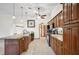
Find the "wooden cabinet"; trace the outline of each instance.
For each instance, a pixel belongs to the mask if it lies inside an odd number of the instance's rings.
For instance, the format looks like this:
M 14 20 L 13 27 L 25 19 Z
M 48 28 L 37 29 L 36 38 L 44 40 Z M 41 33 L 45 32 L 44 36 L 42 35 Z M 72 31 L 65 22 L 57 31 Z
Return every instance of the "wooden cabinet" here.
M 64 23 L 67 24 L 77 22 L 79 22 L 79 4 L 77 3 L 67 3 L 63 4 L 63 11 L 64 15 L 63 13 L 64 20 Z
M 52 50 L 56 53 L 54 54 L 61 55 L 62 53 L 62 42 L 56 38 L 55 37 L 51 37 L 50 42 L 50 43 Z
M 64 34 L 63 47 L 64 47 L 63 52 L 65 54 L 79 54 L 79 50 L 78 52 L 79 48 L 78 46 L 79 46 L 78 40 L 79 42 L 78 34 L 79 36 L 79 17 L 77 16 L 79 16 L 78 12 L 79 8 L 79 4 L 77 3 L 65 3 L 63 7 L 64 9 L 63 10 L 64 24 L 64 32 L 63 36 Z M 66 13 L 65 11 L 66 8 Z M 67 13 L 67 17 L 66 15 Z M 65 5 L 66 5 L 66 6 L 65 7 Z M 66 16 L 66 17 L 65 18 L 65 16 Z
M 29 41 L 29 37 L 27 36 L 23 36 L 25 37 L 14 39 L 5 39 L 5 55 L 18 55 L 25 51 L 27 51 L 29 43 L 31 43 Z
M 70 26 L 68 26 L 64 28 L 64 31 L 63 36 L 64 34 L 63 38 L 64 36 L 63 40 L 64 38 L 63 42 L 64 52 L 63 50 L 64 54 L 70 54 L 71 42 L 71 37 L 70 33 L 71 35 L 71 30 Z
M 69 24 L 70 19 L 71 21 L 72 11 L 72 4 L 70 3 L 66 3 L 62 6 L 65 6 L 63 8 L 63 12 L 64 22 L 65 24 Z
M 29 37 L 28 36 L 24 36 L 24 42 L 25 46 L 24 44 L 25 47 L 24 51 L 27 51 L 29 44 Z
M 19 44 L 18 40 L 14 39 L 5 39 L 5 55 L 16 55 L 20 54 L 19 51 Z
M 76 24 L 72 24 L 72 28 L 71 39 L 72 41 L 71 42 L 72 44 L 71 49 L 74 55 L 75 54 L 79 54 L 79 46 L 78 48 L 79 44 L 78 42 L 79 40 L 79 36 L 78 38 L 79 34 L 79 23 L 74 23 Z
M 70 49 L 70 38 L 71 30 L 69 26 L 68 26 L 64 28 L 64 34 L 63 32 L 64 38 L 63 43 L 65 48 Z
M 57 27 L 56 21 L 57 22 L 56 16 L 53 20 L 54 26 Z
M 64 24 L 63 19 L 63 11 L 61 11 L 58 16 L 58 18 L 59 22 L 58 20 L 59 26 L 57 27 L 63 27 Z
M 78 19 L 77 18 L 77 8 L 78 10 L 77 5 L 76 3 L 72 3 L 72 20 Z
M 19 40 L 19 45 L 20 53 L 22 53 L 25 49 L 25 44 L 24 43 L 25 39 L 23 38 Z
M 65 48 L 63 48 L 63 55 L 70 55 L 70 50 Z
M 79 43 L 77 43 L 79 41 L 79 37 L 78 36 L 79 36 L 79 24 L 78 23 L 75 23 L 75 24 L 70 24 L 70 25 L 67 25 L 67 26 L 65 25 L 66 27 L 64 28 L 64 40 L 63 40 L 64 54 L 66 52 L 70 54 L 79 54 L 79 51 L 78 51 L 79 50 L 79 47 L 78 46 L 79 46 Z M 67 51 L 65 51 L 66 49 Z M 68 51 L 68 52 L 67 52 Z
M 79 3 L 72 3 L 72 21 L 79 22 Z
M 67 17 L 68 23 L 71 19 L 72 13 L 72 4 L 70 3 L 66 4 L 68 5 L 67 11 L 68 15 L 67 13 L 68 16 Z
M 59 13 L 57 17 L 56 15 L 56 27 L 59 27 L 60 23 L 60 20 L 58 16 L 59 16 Z
M 64 22 L 68 22 L 69 21 L 68 16 L 68 4 L 66 3 L 64 4 L 63 5 L 63 12 Z
M 51 26 L 54 22 L 54 26 L 55 28 L 59 27 L 63 27 L 64 22 L 63 19 L 63 11 L 59 12 L 53 19 L 50 19 L 52 20 L 47 23 Z

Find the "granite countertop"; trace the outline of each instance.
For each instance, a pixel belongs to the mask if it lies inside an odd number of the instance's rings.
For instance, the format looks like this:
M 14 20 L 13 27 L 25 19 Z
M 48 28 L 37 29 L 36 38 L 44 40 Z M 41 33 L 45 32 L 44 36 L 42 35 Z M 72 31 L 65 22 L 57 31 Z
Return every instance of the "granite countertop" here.
M 29 34 L 23 34 L 25 35 L 21 34 L 14 34 L 16 35 L 12 35 L 5 37 L 1 37 L 0 39 L 19 39 L 23 37 L 24 36 L 29 36 Z
M 51 36 L 56 38 L 61 41 L 63 41 L 63 35 L 51 34 Z
M 23 37 L 23 35 L 17 34 L 16 35 L 12 35 L 10 36 L 4 38 L 6 39 L 19 39 Z

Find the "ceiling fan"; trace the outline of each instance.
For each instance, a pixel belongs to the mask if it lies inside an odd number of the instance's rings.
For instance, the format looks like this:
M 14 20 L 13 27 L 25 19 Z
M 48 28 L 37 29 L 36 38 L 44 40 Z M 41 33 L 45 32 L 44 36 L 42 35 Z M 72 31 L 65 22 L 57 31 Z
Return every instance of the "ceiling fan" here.
M 37 13 L 35 13 L 37 17 L 38 15 L 41 19 L 45 19 L 47 15 L 43 14 L 45 15 L 41 15 L 40 12 L 40 7 L 37 8 Z

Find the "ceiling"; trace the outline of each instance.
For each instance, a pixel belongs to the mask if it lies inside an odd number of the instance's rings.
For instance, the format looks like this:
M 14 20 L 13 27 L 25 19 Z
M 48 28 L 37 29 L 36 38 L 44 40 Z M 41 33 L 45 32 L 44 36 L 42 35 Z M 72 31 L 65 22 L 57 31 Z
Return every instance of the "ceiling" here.
M 40 12 L 39 10 L 40 15 L 48 15 L 46 16 L 47 18 L 50 17 L 52 10 L 55 9 L 56 6 L 60 4 L 58 3 L 15 3 L 15 13 L 16 19 L 20 18 L 18 19 L 22 18 L 22 12 L 21 14 L 22 10 L 21 7 L 23 7 L 23 18 L 29 19 L 36 18 L 36 14 L 35 14 L 38 10 L 36 9 L 40 8 Z M 12 16 L 13 14 L 13 3 L 0 3 L 0 15 L 7 15 Z

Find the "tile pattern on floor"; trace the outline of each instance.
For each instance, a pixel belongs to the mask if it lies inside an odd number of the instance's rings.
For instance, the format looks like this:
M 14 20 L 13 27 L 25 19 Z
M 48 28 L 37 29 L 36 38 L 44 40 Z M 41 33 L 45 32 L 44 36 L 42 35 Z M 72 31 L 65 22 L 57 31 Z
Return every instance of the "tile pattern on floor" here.
M 28 52 L 24 52 L 20 55 L 54 55 L 56 54 L 52 51 L 51 47 L 49 47 L 46 39 L 45 38 L 45 37 L 40 38 L 42 39 L 36 39 L 30 43 L 29 47 L 27 51 Z

